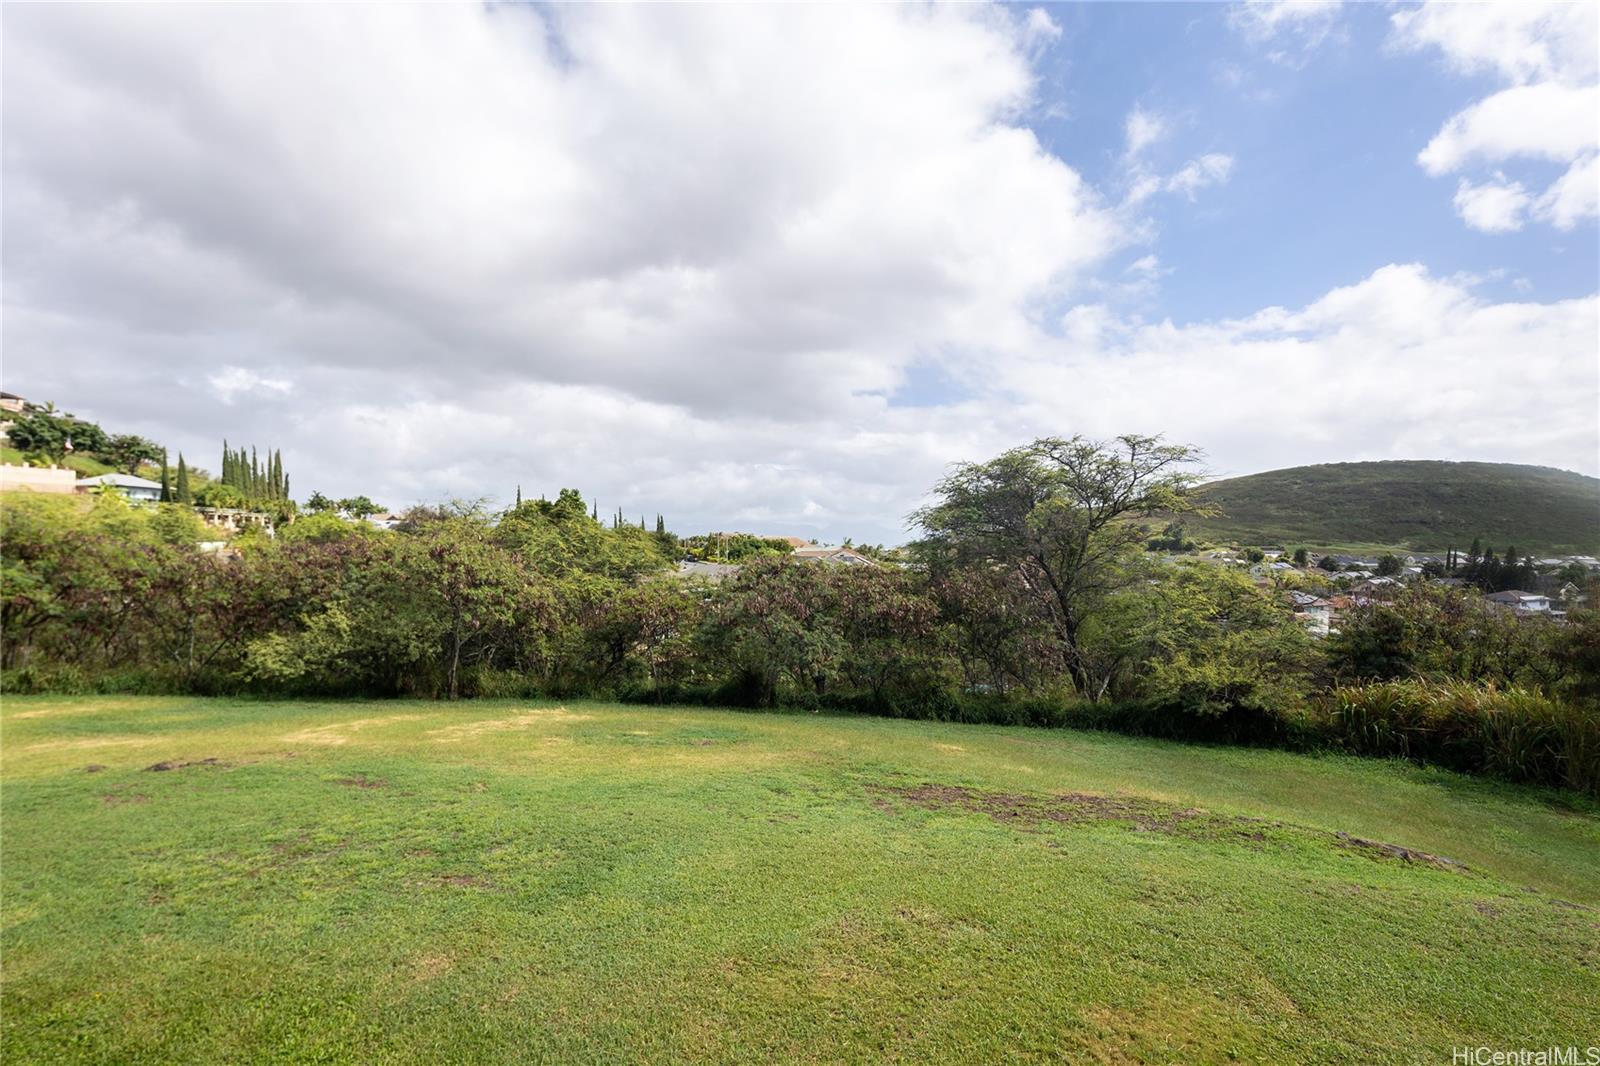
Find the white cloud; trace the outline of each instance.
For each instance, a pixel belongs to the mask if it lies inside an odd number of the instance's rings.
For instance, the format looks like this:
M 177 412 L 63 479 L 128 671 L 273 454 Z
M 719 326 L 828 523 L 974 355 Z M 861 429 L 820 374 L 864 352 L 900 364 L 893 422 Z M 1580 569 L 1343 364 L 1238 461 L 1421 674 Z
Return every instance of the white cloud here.
M 1458 213 L 1471 228 L 1490 233 L 1511 232 L 1521 229 L 1524 221 L 1523 216 L 1530 203 L 1530 198 L 1520 183 L 1506 181 L 1498 175 L 1496 180 L 1475 186 L 1464 178 L 1460 182 L 1453 202 Z
M 1125 121 L 1126 154 L 1130 157 L 1137 155 L 1166 135 L 1167 127 L 1165 120 L 1158 114 L 1136 106 Z
M 1562 0 L 1520 0 L 1496 3 L 1431 3 L 1400 10 L 1391 16 L 1394 45 L 1416 51 L 1436 46 L 1461 73 L 1495 72 L 1514 85 L 1549 79 L 1572 84 L 1594 79 L 1596 71 L 1597 8 L 1595 4 Z
M 1563 230 L 1569 230 L 1582 221 L 1600 216 L 1600 156 L 1592 153 L 1576 163 L 1541 195 L 1534 207 L 1535 216 Z
M 1417 157 L 1420 164 L 1434 176 L 1460 171 L 1477 164 L 1526 159 L 1566 164 L 1566 171 L 1538 197 L 1531 216 L 1566 229 L 1596 214 L 1596 174 L 1593 161 L 1600 146 L 1600 85 L 1596 85 L 1600 4 L 1524 1 L 1517 3 L 1433 3 L 1392 14 L 1391 45 L 1406 50 L 1438 49 L 1454 69 L 1466 74 L 1492 72 L 1510 85 L 1453 115 Z M 1525 201 L 1512 208 L 1508 192 L 1476 193 L 1487 186 L 1459 185 L 1455 203 L 1467 224 L 1502 233 L 1519 227 Z M 1463 207 L 1464 189 L 1467 204 L 1476 205 L 1474 215 Z M 1498 225 L 1478 225 L 1474 218 L 1495 221 Z
M 998 372 L 999 384 L 1021 399 L 1017 431 L 1048 426 L 1099 435 L 1130 431 L 1160 432 L 1208 447 L 1216 470 L 1232 473 L 1338 459 L 1449 457 L 1562 465 L 1594 473 L 1600 461 L 1600 436 L 1594 413 L 1600 401 L 1600 300 L 1593 296 L 1548 304 L 1487 302 L 1464 280 L 1435 278 L 1419 265 L 1397 263 L 1298 309 L 1269 308 L 1239 320 L 1180 325 L 1122 320 L 1106 312 L 1076 314 L 1060 340 L 1007 362 Z
M 293 383 L 288 379 L 264 377 L 251 369 L 235 366 L 227 366 L 206 376 L 207 382 L 217 397 L 225 404 L 231 404 L 242 395 L 258 394 L 263 395 L 287 395 L 293 390 Z
M 299 492 L 367 493 L 391 507 L 446 496 L 552 492 L 564 484 L 687 531 L 715 526 L 884 539 L 949 461 L 981 457 L 1040 433 L 1159 431 L 1209 447 L 1219 468 L 1242 470 L 1352 457 L 1456 456 L 1595 467 L 1595 301 L 1494 305 L 1417 267 L 1391 267 L 1298 310 L 1268 309 L 1240 321 L 1152 324 L 1082 301 L 1111 252 L 1129 248 L 1140 229 L 1019 123 L 1034 101 L 1033 16 L 969 7 L 358 6 L 39 7 L 7 9 L 4 79 L 4 339 L 7 386 L 204 458 L 228 439 L 282 449 Z M 1184 195 L 1228 175 L 1220 153 L 1150 181 Z M 897 405 L 894 393 L 931 365 L 938 395 L 917 407 Z M 1110 290 L 1153 284 L 1164 270 L 1151 253 Z M 1582 208 L 1579 189 L 1528 206 L 1551 217 Z
M 1427 172 L 1435 176 L 1456 171 L 1474 162 L 1529 158 L 1568 163 L 1600 146 L 1600 85 L 1574 89 L 1553 82 L 1507 88 L 1471 106 L 1452 117 L 1417 157 Z
M 1231 156 L 1218 153 L 1209 153 L 1189 162 L 1166 181 L 1166 189 L 1187 196 L 1192 202 L 1198 189 L 1212 185 L 1225 183 L 1230 177 L 1234 162 Z
M 1247 0 L 1229 7 L 1229 21 L 1235 28 L 1254 38 L 1265 39 L 1285 31 L 1321 38 L 1338 15 L 1342 6 L 1339 0 Z
M 1024 25 L 1025 39 L 1030 48 L 1040 48 L 1058 41 L 1062 35 L 1062 29 L 1044 8 L 1033 8 L 1028 12 Z

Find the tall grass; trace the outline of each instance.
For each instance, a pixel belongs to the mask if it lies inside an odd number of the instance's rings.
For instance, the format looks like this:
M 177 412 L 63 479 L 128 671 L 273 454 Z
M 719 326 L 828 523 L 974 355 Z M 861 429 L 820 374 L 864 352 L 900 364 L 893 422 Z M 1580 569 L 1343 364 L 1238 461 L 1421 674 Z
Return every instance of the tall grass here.
M 1534 691 L 1452 681 L 1399 680 L 1335 688 L 1322 699 L 1319 713 L 1321 729 L 1337 744 L 1360 754 L 1397 756 L 1512 780 L 1569 788 L 1600 796 L 1600 712 L 1587 706 L 1564 702 Z

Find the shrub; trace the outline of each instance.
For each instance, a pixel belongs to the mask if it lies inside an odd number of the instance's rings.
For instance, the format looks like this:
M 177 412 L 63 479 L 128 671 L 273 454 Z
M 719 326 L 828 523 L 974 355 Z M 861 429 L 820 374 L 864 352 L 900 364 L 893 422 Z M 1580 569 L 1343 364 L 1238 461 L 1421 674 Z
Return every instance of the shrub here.
M 1600 712 L 1585 705 L 1564 702 L 1532 690 L 1448 681 L 1401 680 L 1337 687 L 1321 701 L 1320 724 L 1335 743 L 1359 754 L 1397 756 L 1468 772 L 1489 774 L 1516 781 L 1569 788 L 1600 795 Z

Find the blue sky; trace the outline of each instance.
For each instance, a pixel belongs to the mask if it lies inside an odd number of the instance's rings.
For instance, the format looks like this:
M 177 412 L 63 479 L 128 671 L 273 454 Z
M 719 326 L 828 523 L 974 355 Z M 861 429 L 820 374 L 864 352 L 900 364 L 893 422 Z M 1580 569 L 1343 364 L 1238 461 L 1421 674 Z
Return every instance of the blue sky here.
M 1391 34 L 1389 4 L 1345 5 L 1330 36 L 1310 48 L 1293 39 L 1280 44 L 1292 54 L 1283 59 L 1268 58 L 1280 43 L 1264 46 L 1233 29 L 1224 5 L 1091 3 L 1048 7 L 1064 31 L 1041 65 L 1041 111 L 1027 120 L 1044 145 L 1068 159 L 1096 184 L 1116 184 L 1127 115 L 1137 105 L 1171 117 L 1171 134 L 1151 151 L 1171 168 L 1205 152 L 1226 152 L 1236 160 L 1229 182 L 1206 191 L 1202 203 L 1166 200 L 1155 208 L 1160 260 L 1171 271 L 1147 313 L 1180 323 L 1243 315 L 1267 305 L 1298 306 L 1387 263 L 1420 261 L 1439 274 L 1466 272 L 1484 276 L 1483 291 L 1499 298 L 1563 299 L 1594 293 L 1600 274 L 1593 224 L 1569 234 L 1535 226 L 1510 234 L 1483 234 L 1462 225 L 1451 205 L 1452 178 L 1428 176 L 1416 163 L 1417 153 L 1449 117 L 1499 86 L 1494 76 L 1451 71 L 1437 54 L 1403 53 L 1385 45 Z M 1553 162 L 1516 160 L 1500 169 L 1543 186 L 1566 168 Z M 1066 111 L 1060 118 L 1047 116 L 1053 104 Z
M 581 490 L 608 512 L 666 514 L 670 526 L 899 541 L 907 515 L 945 468 L 1045 435 L 1156 433 L 1204 448 L 1217 475 L 1352 459 L 1443 458 L 1522 462 L 1600 473 L 1600 76 L 1595 5 L 1526 0 L 1504 4 L 660 5 L 6 5 L 4 19 L 4 386 L 207 460 L 226 439 L 282 449 L 297 488 L 391 505 Z

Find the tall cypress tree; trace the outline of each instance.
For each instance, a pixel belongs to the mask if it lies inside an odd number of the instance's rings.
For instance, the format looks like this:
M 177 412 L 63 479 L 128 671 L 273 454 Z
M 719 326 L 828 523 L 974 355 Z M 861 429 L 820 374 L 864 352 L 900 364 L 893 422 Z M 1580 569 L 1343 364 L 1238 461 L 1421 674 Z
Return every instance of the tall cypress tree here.
M 519 510 L 522 505 L 522 495 L 520 485 L 519 483 L 516 487 L 515 505 Z
M 159 500 L 164 503 L 172 501 L 170 486 L 167 450 L 163 449 L 161 472 L 161 484 Z
M 180 452 L 179 460 L 177 468 L 175 492 L 177 501 L 188 506 L 193 503 L 192 493 L 189 482 L 188 472 L 183 454 Z

